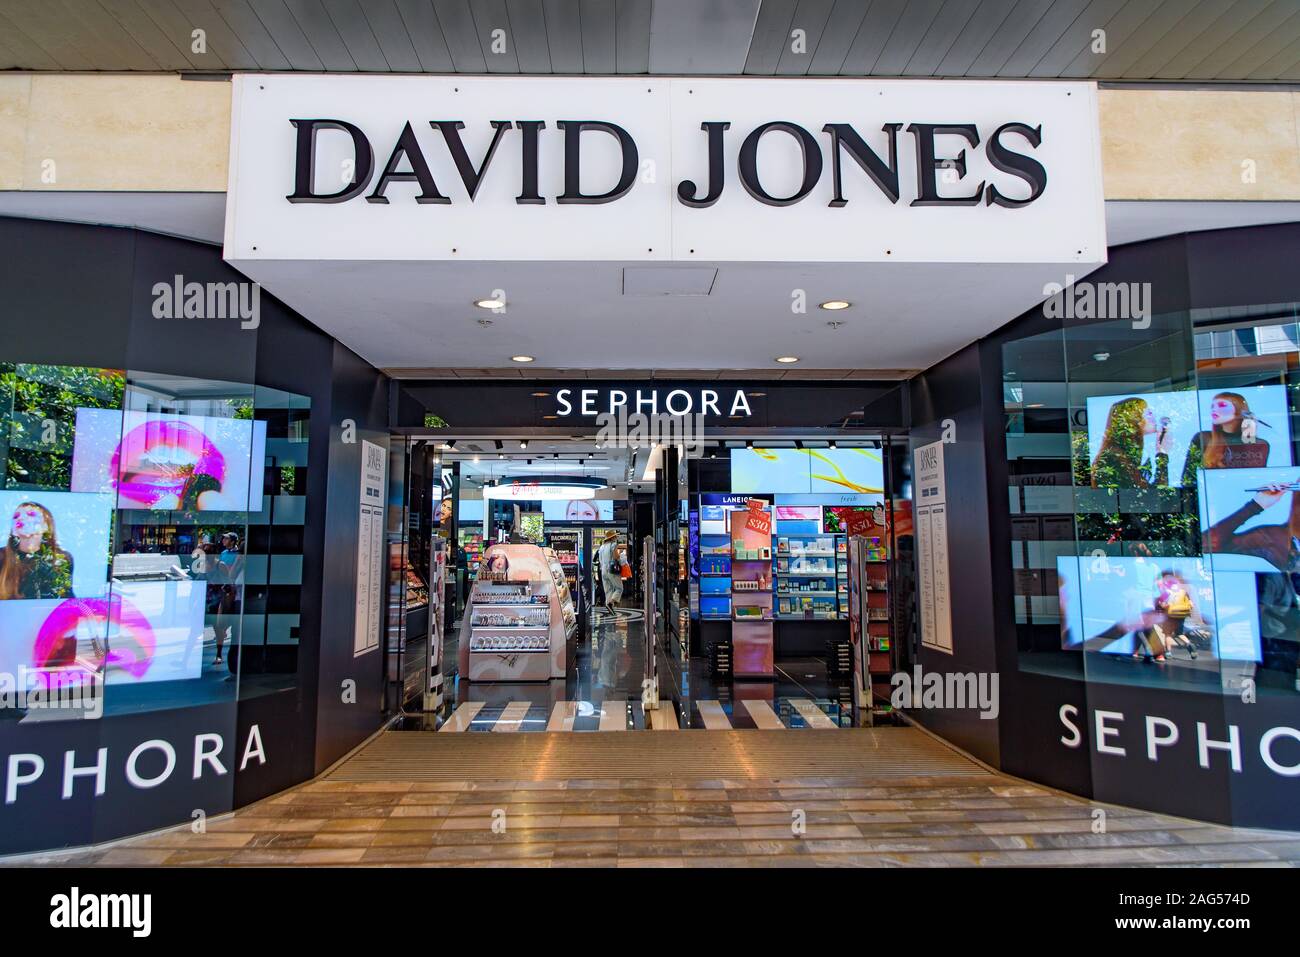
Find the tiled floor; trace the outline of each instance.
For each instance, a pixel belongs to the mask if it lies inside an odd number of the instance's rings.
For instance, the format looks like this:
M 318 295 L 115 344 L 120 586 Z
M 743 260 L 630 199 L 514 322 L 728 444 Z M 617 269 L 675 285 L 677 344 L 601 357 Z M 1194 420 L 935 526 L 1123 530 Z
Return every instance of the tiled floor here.
M 981 866 L 1214 865 L 1291 866 L 1300 861 L 1300 834 L 1221 828 L 1134 810 L 1098 806 L 989 772 L 912 729 L 801 731 L 708 731 L 671 735 L 620 734 L 462 735 L 391 733 L 401 751 L 376 764 L 347 762 L 331 775 L 213 822 L 204 835 L 182 828 L 50 862 L 101 865 L 620 866 Z M 480 757 L 493 776 L 455 777 L 455 753 L 486 748 L 506 749 Z M 509 749 L 527 749 L 532 762 L 502 763 Z M 772 773 L 781 764 L 795 767 L 790 773 Z
M 611 615 L 602 610 L 593 614 L 574 654 L 569 675 L 549 681 L 472 683 L 458 679 L 453 668 L 445 677 L 445 703 L 439 712 L 406 720 L 405 729 L 480 732 L 602 731 L 634 729 L 822 728 L 851 725 L 849 680 L 828 677 L 825 661 L 813 658 L 777 660 L 772 681 L 711 680 L 705 659 L 684 660 L 661 647 L 657 650 L 661 711 L 651 719 L 642 706 L 645 629 L 640 610 L 623 607 Z M 457 659 L 453 646 L 443 656 L 449 665 Z

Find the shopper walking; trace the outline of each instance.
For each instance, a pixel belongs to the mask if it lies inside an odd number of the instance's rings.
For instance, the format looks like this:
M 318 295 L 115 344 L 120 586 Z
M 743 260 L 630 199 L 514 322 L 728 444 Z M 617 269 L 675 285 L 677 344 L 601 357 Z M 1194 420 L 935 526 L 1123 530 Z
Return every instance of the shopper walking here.
M 611 530 L 606 533 L 603 543 L 597 550 L 597 563 L 604 595 L 606 610 L 613 616 L 615 607 L 622 598 L 623 580 L 621 575 L 622 565 L 619 555 L 616 531 Z

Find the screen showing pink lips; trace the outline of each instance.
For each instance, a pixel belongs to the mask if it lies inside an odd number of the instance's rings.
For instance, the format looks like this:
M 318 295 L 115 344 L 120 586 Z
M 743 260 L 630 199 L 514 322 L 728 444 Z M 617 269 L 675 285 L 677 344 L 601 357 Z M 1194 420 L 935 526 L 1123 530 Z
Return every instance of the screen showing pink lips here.
M 77 410 L 71 481 L 72 492 L 115 492 L 119 509 L 238 511 L 261 509 L 266 438 L 265 421 L 156 413 L 142 411 L 81 408 Z
M 101 674 L 109 686 L 199 678 L 202 666 L 206 585 L 199 581 L 151 581 L 114 584 L 110 593 L 102 597 L 0 602 L 0 671 L 17 675 L 19 667 L 76 675 Z

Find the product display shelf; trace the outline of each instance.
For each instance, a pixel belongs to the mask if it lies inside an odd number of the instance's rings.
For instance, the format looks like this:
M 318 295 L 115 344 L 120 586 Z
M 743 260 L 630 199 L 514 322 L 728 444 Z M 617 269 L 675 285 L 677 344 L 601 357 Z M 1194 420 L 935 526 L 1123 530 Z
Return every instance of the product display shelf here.
M 814 534 L 781 534 L 777 536 L 774 563 L 777 599 L 775 617 L 779 620 L 819 620 L 832 621 L 841 619 L 840 558 L 844 548 L 844 536 L 832 533 Z M 847 588 L 847 566 L 845 566 L 845 592 Z
M 727 513 L 728 537 L 731 543 L 733 668 L 736 677 L 770 678 L 774 676 L 773 588 L 772 565 L 771 510 L 765 510 L 760 513 L 767 526 L 767 530 L 751 527 L 749 509 L 738 509 Z
M 483 536 L 481 532 L 476 532 L 461 530 L 459 534 L 459 540 L 460 548 L 465 560 L 468 579 L 474 581 L 481 562 L 483 547 Z
M 702 620 L 728 621 L 732 619 L 732 567 L 731 548 L 725 511 L 719 506 L 705 506 L 701 511 L 701 519 L 699 523 L 699 566 L 701 578 L 699 584 L 699 612 Z
M 582 612 L 581 563 L 581 551 L 582 531 L 574 529 L 549 530 L 547 534 L 550 547 L 554 550 L 568 585 L 569 593 L 573 600 L 576 611 L 580 616 Z
M 472 586 L 461 630 L 460 668 L 469 681 L 543 681 L 566 675 L 569 643 L 577 623 L 563 570 L 553 551 L 530 545 L 493 546 L 505 549 L 511 570 L 508 580 L 480 576 Z
M 855 644 L 855 657 L 864 690 L 869 696 L 864 703 L 867 709 L 866 720 L 873 721 L 875 717 L 890 712 L 890 680 L 894 670 L 890 589 L 890 568 L 886 550 L 878 538 L 855 536 L 850 539 L 849 560 L 849 604 L 851 631 Z
M 552 580 L 557 592 L 566 642 L 573 637 L 577 629 L 577 617 L 574 604 L 573 594 L 570 589 L 568 579 L 555 551 L 551 548 L 546 548 L 542 550 L 546 557 Z
M 847 617 L 849 596 L 848 579 L 848 560 L 847 537 L 843 535 L 836 535 L 836 587 L 838 599 L 838 611 L 841 618 Z

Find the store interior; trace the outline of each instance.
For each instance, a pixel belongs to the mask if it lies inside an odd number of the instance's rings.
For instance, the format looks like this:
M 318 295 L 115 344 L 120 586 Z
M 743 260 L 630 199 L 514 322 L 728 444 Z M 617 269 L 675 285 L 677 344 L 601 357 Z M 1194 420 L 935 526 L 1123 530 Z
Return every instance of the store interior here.
M 693 449 L 648 444 L 616 447 L 586 435 L 458 435 L 439 432 L 405 436 L 403 521 L 390 520 L 389 680 L 406 728 L 476 731 L 618 730 L 676 728 L 831 728 L 893 723 L 887 678 L 900 664 L 900 636 L 913 625 L 897 590 L 910 587 L 911 510 L 906 457 L 886 436 L 834 435 L 715 436 Z

